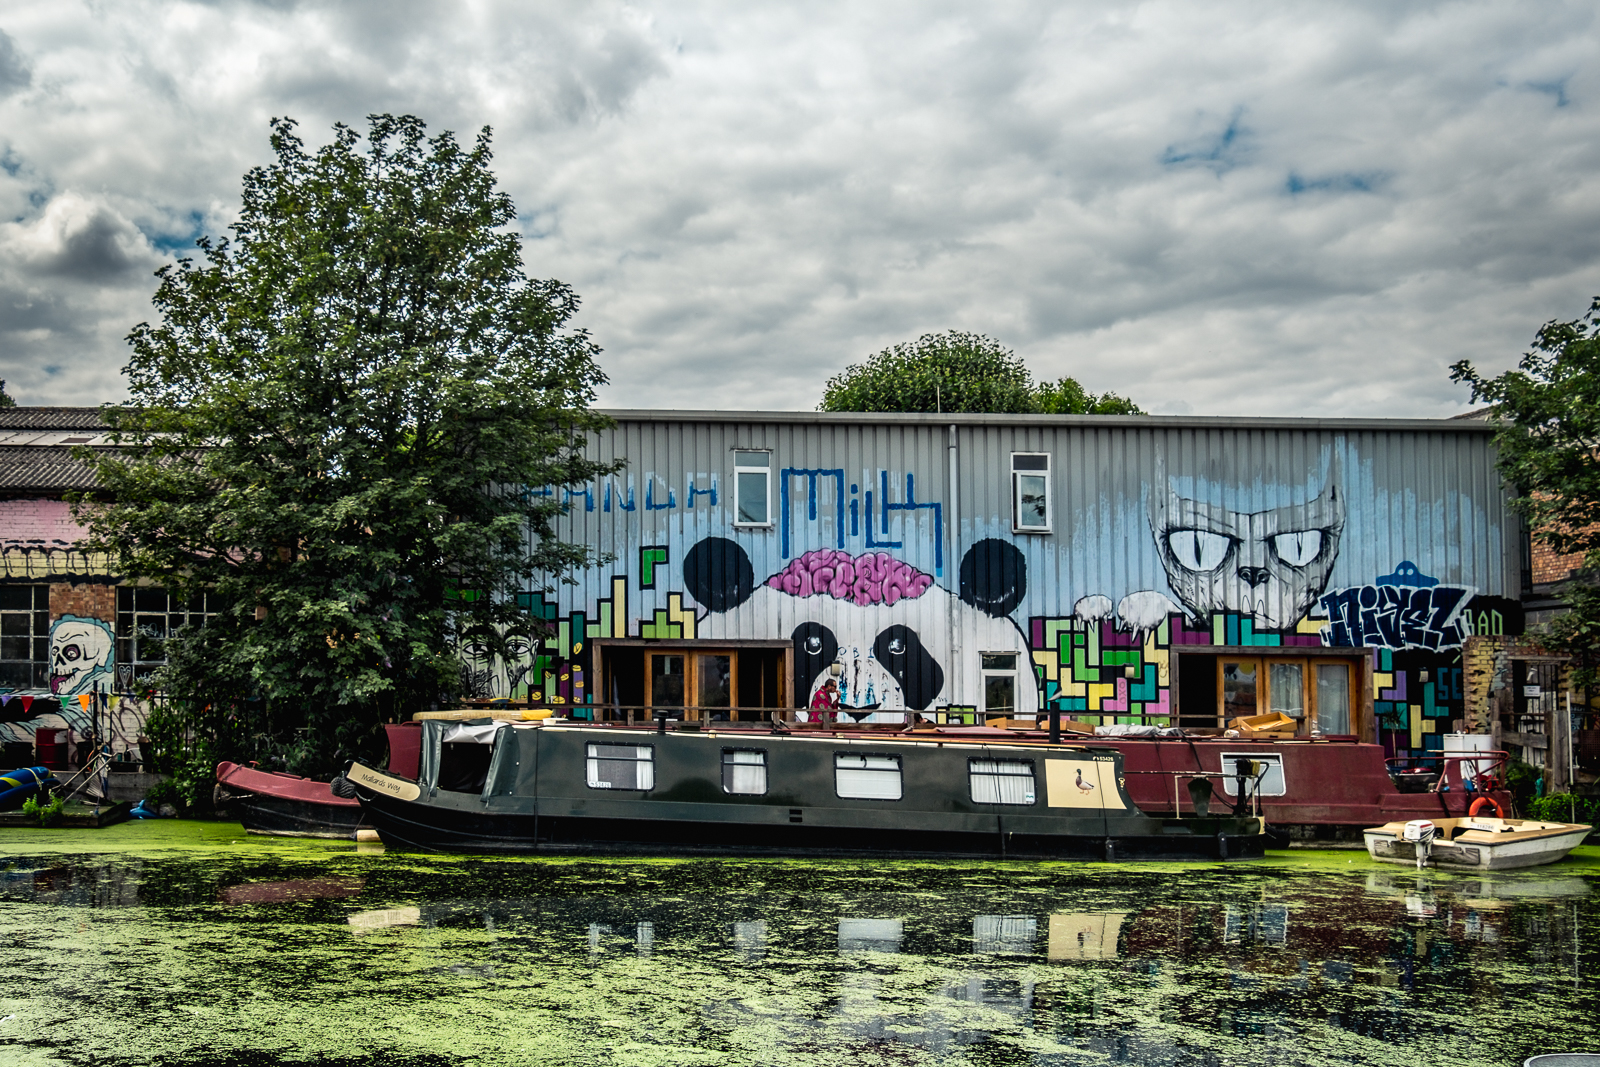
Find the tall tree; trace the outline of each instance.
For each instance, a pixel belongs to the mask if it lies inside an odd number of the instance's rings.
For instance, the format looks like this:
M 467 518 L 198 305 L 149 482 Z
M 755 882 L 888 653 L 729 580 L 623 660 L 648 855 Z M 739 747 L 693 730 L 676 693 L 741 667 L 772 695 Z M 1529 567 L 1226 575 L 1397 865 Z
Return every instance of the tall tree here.
M 1568 322 L 1550 321 L 1538 331 L 1532 349 L 1521 358 L 1516 369 L 1485 378 L 1466 359 L 1451 365 L 1451 379 L 1471 386 L 1473 400 L 1491 403 L 1500 471 L 1514 494 L 1510 505 L 1526 518 L 1533 537 L 1560 554 L 1583 554 L 1586 570 L 1600 570 L 1600 298 L 1594 299 L 1585 315 Z M 1547 647 L 1574 655 L 1581 672 L 1580 685 L 1595 684 L 1600 663 L 1600 592 L 1588 581 L 1577 582 L 1564 591 L 1570 610 L 1553 622 L 1542 640 Z
M 874 354 L 861 364 L 852 365 L 827 382 L 819 411 L 1095 414 L 1143 414 L 1131 401 L 1106 393 L 1103 397 L 1088 393 L 1072 377 L 1036 386 L 1028 368 L 1016 354 L 988 336 L 952 331 L 925 335 L 914 342 L 898 344 Z
M 5 381 L 0 378 L 0 408 L 8 408 L 16 406 L 15 399 L 8 395 L 5 390 Z
M 160 319 L 133 329 L 129 405 L 106 410 L 120 448 L 93 453 L 100 490 L 74 501 L 94 549 L 110 552 L 121 575 L 164 585 L 180 604 L 205 593 L 226 607 L 215 619 L 169 638 L 159 686 L 195 710 L 250 698 L 257 735 L 245 743 L 210 717 L 176 724 L 212 742 L 193 759 L 274 756 L 293 770 L 324 773 L 373 742 L 379 721 L 403 717 L 454 689 L 461 669 L 451 647 L 465 632 L 492 645 L 531 631 L 532 622 L 500 593 L 546 582 L 592 559 L 588 547 L 560 541 L 553 531 L 563 495 L 540 490 L 585 482 L 608 468 L 583 458 L 587 434 L 610 423 L 588 408 L 603 377 L 595 345 L 583 330 L 567 328 L 579 301 L 568 285 L 525 277 L 513 203 L 494 183 L 488 128 L 465 148 L 448 132 L 429 138 L 417 118 L 376 115 L 365 137 L 340 124 L 330 144 L 308 153 L 289 119 L 271 123 L 275 163 L 249 171 L 232 239 L 198 241 L 204 262 L 162 268 L 153 301 Z M 223 751 L 247 743 L 272 752 Z

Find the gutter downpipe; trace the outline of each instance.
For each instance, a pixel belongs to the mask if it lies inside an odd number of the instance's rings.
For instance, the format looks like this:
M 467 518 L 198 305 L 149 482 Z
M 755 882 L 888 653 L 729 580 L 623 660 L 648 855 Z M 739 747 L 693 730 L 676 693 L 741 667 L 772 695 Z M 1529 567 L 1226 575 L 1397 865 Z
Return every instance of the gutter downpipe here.
M 960 550 L 960 501 L 958 471 L 958 426 L 951 422 L 948 429 L 949 535 L 950 550 L 948 556 L 952 570 L 952 596 L 948 598 L 947 625 L 951 655 L 953 690 L 946 705 L 960 703 L 965 675 L 956 607 L 959 600 Z

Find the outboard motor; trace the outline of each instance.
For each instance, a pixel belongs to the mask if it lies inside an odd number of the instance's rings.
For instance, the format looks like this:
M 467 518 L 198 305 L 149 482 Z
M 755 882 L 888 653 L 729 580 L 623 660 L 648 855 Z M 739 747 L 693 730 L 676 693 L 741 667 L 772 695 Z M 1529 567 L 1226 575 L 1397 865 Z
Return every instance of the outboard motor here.
M 1414 843 L 1417 869 L 1421 870 L 1425 868 L 1431 855 L 1431 847 L 1436 834 L 1436 826 L 1430 820 L 1413 820 L 1405 823 L 1402 833 L 1402 839 Z

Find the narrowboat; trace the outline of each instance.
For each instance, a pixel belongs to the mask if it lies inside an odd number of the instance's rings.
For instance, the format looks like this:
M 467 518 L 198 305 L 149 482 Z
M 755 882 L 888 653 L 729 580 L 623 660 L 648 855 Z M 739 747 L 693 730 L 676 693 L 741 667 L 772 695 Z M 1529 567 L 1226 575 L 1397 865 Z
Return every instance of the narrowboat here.
M 1140 811 L 1130 799 L 1118 751 L 1090 744 L 1055 744 L 969 736 L 924 737 L 901 733 L 845 735 L 738 724 L 676 723 L 673 728 L 547 721 L 535 722 L 423 722 L 419 773 L 414 779 L 352 763 L 346 772 L 368 821 L 390 847 L 460 852 L 536 852 L 558 850 L 722 851 L 743 854 L 861 854 L 1116 859 L 1230 859 L 1262 856 L 1266 841 L 1262 821 L 1237 804 L 1233 812 L 1156 819 Z

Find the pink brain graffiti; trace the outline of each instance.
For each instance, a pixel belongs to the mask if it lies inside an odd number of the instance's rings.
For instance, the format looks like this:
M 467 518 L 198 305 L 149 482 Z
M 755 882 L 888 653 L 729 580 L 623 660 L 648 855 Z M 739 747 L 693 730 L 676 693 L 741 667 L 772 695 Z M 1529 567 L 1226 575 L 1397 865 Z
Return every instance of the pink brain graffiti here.
M 805 553 L 765 581 L 768 586 L 799 597 L 827 595 L 865 607 L 879 604 L 894 605 L 899 599 L 921 596 L 933 583 L 932 576 L 884 553 L 871 553 L 852 558 L 846 551 L 823 549 Z

